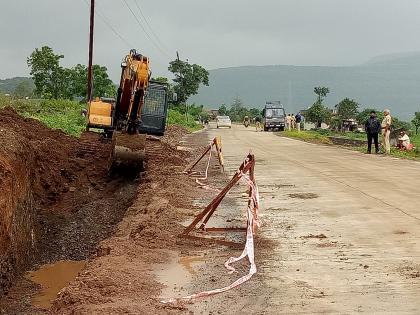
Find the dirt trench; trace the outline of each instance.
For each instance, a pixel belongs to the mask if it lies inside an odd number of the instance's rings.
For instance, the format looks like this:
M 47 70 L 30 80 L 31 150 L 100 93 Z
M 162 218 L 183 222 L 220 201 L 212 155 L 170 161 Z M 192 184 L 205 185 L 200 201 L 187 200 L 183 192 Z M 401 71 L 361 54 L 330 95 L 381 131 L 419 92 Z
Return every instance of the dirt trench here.
M 110 236 L 132 202 L 134 197 L 139 194 L 139 177 L 130 178 L 107 174 L 110 151 L 110 145 L 103 142 L 97 134 L 86 133 L 79 139 L 69 136 L 58 130 L 52 130 L 36 120 L 22 117 L 10 108 L 0 110 L 0 313 L 9 314 L 32 314 L 36 312 L 30 304 L 30 298 L 39 288 L 21 276 L 23 272 L 43 264 L 64 260 L 84 260 L 99 254 L 97 246 L 100 241 Z M 186 133 L 181 128 L 171 128 L 163 141 L 170 142 Z M 152 141 L 150 146 L 151 152 L 160 150 L 160 142 Z
M 86 134 L 80 139 L 68 136 L 60 131 L 50 129 L 36 120 L 23 118 L 10 108 L 6 108 L 0 111 L 0 268 L 0 295 L 7 294 L 14 278 L 24 270 L 36 264 L 41 264 L 62 259 L 85 259 L 93 252 L 98 241 L 108 235 L 113 225 L 120 220 L 124 212 L 130 204 L 136 190 L 137 183 L 119 178 L 108 178 L 107 171 L 110 148 L 109 144 L 103 143 L 97 134 Z

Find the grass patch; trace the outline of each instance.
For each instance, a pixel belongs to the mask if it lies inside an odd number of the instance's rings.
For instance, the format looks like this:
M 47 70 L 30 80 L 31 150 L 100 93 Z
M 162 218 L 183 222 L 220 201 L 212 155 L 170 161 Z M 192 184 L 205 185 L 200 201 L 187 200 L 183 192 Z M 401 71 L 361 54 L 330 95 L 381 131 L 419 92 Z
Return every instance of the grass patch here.
M 169 109 L 168 114 L 168 124 L 171 125 L 177 125 L 181 126 L 185 128 L 191 132 L 196 131 L 202 129 L 202 125 L 197 123 L 191 115 L 185 116 L 185 114 L 180 113 L 180 112 L 173 109 Z
M 367 143 L 366 135 L 362 133 L 341 133 L 333 132 L 328 130 L 324 130 L 316 131 L 313 130 L 309 131 L 303 131 L 299 132 L 295 131 L 285 131 L 276 133 L 277 135 L 290 138 L 296 139 L 307 142 L 319 144 L 333 144 L 328 137 L 333 136 L 341 137 L 354 140 L 366 140 Z M 416 160 L 420 160 L 420 135 L 410 135 L 411 142 L 415 145 L 415 149 L 411 151 L 401 151 L 395 147 L 391 148 L 391 156 L 406 159 Z M 367 152 L 367 144 L 363 146 L 346 146 L 346 148 L 364 153 Z
M 300 140 L 307 142 L 316 143 L 328 144 L 332 144 L 330 140 L 326 134 L 320 133 L 316 131 L 300 131 L 300 132 L 292 130 L 293 131 L 288 131 L 276 132 L 275 134 L 277 135 Z
M 79 136 L 86 126 L 86 120 L 80 113 L 83 108 L 87 106 L 78 102 L 66 100 L 16 100 L 4 97 L 0 98 L 0 108 L 7 106 L 10 106 L 23 116 L 39 120 L 45 124 L 50 128 L 55 129 L 60 129 L 72 136 Z

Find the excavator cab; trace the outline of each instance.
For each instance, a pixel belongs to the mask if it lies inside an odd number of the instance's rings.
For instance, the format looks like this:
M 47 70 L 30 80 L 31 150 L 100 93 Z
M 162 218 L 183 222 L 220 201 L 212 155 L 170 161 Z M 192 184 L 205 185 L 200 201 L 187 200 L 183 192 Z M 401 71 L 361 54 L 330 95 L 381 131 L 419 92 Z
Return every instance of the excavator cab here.
M 141 121 L 139 125 L 139 132 L 141 133 L 155 135 L 160 136 L 164 135 L 166 127 L 166 122 L 168 106 L 168 89 L 167 85 L 154 81 L 150 81 L 148 88 L 146 92 L 145 98 L 141 113 Z

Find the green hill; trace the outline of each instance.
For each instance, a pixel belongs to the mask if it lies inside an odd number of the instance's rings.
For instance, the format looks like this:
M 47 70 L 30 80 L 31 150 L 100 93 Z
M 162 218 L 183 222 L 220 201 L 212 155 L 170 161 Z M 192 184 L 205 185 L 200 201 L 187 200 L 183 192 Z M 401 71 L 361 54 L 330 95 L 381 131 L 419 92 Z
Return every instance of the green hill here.
M 13 78 L 1 80 L 0 78 L 0 92 L 7 94 L 13 94 L 17 86 L 23 82 L 28 82 L 29 86 L 33 89 L 35 88 L 33 81 L 31 78 L 23 77 L 15 77 Z
M 191 99 L 191 102 L 199 103 L 212 108 L 216 108 L 221 104 L 231 104 L 235 97 L 239 97 L 247 105 L 261 108 L 267 100 L 281 100 L 287 112 L 294 113 L 311 105 L 316 99 L 312 89 L 316 86 L 326 86 L 330 88 L 330 92 L 324 103 L 332 107 L 345 97 L 353 98 L 361 104 L 363 108 L 374 107 L 379 109 L 390 108 L 392 112 L 403 119 L 410 119 L 414 112 L 420 110 L 420 53 L 413 53 L 409 54 L 381 56 L 373 59 L 364 65 L 343 67 L 274 65 L 268 66 L 248 66 L 210 70 L 210 86 L 201 88 L 198 95 Z

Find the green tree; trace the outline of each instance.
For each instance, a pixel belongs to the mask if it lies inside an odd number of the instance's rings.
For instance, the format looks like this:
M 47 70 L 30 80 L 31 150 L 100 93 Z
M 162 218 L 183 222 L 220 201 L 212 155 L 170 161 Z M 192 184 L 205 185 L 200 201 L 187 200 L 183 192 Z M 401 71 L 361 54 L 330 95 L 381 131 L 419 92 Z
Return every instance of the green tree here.
M 201 116 L 204 110 L 204 106 L 203 105 L 199 105 L 193 104 L 192 105 L 188 105 L 188 114 L 189 114 L 196 119 Z
M 47 46 L 44 46 L 40 49 L 36 48 L 27 59 L 27 63 L 30 68 L 30 74 L 33 78 L 35 86 L 35 93 L 41 97 L 50 98 L 58 98 L 62 97 L 63 92 L 61 89 L 64 84 L 68 82 L 68 78 L 65 76 L 69 74 L 59 64 L 60 59 L 64 58 L 64 56 L 55 54 L 51 48 Z
M 95 65 L 92 66 L 93 80 L 93 97 L 115 97 L 116 93 L 116 86 L 109 77 L 105 66 Z M 71 79 L 68 83 L 70 91 L 69 99 L 75 96 L 87 98 L 87 78 L 88 70 L 86 65 L 77 64 L 76 66 L 69 70 Z
M 255 118 L 257 116 L 262 116 L 261 110 L 256 108 L 252 108 L 250 109 L 249 110 L 249 114 L 250 118 Z
M 337 116 L 331 116 L 331 118 L 329 122 L 329 128 L 333 130 L 339 131 L 340 130 L 342 126 L 342 122 L 340 118 Z
M 158 82 L 164 84 L 169 84 L 169 82 L 168 78 L 164 77 L 154 77 L 156 78 L 151 78 L 151 82 L 152 81 Z
M 238 97 L 236 97 L 229 111 L 229 115 L 232 121 L 236 121 L 239 122 L 243 121 L 244 117 L 248 115 L 249 116 L 248 110 L 243 104 L 242 100 Z
M 177 105 L 181 104 L 177 102 L 177 97 L 175 97 L 176 93 L 175 93 L 173 84 L 170 83 L 168 78 L 166 77 L 154 77 L 156 78 L 152 78 L 151 81 L 154 81 L 167 86 L 168 92 L 168 96 L 167 94 L 168 99 L 168 103 L 169 103 L 171 108 L 174 108 L 174 104 L 179 104 Z
M 392 117 L 392 129 L 403 129 L 407 131 L 412 130 L 412 126 L 411 122 L 402 121 L 396 117 Z
M 315 87 L 314 89 L 314 93 L 318 96 L 317 101 L 317 103 L 322 104 L 322 103 L 324 99 L 327 95 L 330 92 L 328 87 Z
M 225 104 L 223 104 L 219 107 L 218 111 L 219 115 L 224 116 L 228 115 L 228 110 Z
M 195 64 L 191 64 L 177 59 L 170 62 L 168 69 L 170 71 L 175 75 L 175 79 L 173 81 L 175 81 L 174 90 L 177 95 L 177 104 L 186 103 L 189 97 L 198 93 L 198 90 L 201 84 L 208 86 L 209 82 L 208 75 L 209 75 L 208 71 L 199 65 Z
M 357 117 L 359 104 L 353 100 L 349 99 L 350 98 L 346 98 L 336 105 L 337 113 L 338 117 L 341 119 L 352 119 Z
M 16 87 L 14 91 L 14 96 L 18 98 L 22 98 L 29 97 L 33 95 L 33 88 L 30 83 L 31 82 L 25 81 L 21 81 Z
M 320 128 L 322 124 L 323 123 L 327 123 L 330 121 L 331 117 L 331 111 L 320 103 L 321 102 L 315 102 L 306 112 L 306 117 L 305 115 L 306 120 L 315 123 L 318 128 Z
M 420 127 L 420 112 L 415 112 L 415 116 L 414 117 L 411 121 L 412 125 L 413 124 L 415 128 L 416 135 L 418 134 L 418 130 Z
M 381 121 L 382 121 L 383 117 L 383 113 L 372 108 L 367 108 L 357 114 L 356 117 L 356 121 L 357 119 L 358 123 L 363 124 L 367 121 L 370 116 L 371 111 L 375 111 L 378 119 Z

